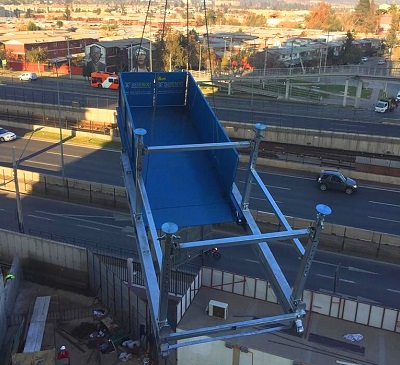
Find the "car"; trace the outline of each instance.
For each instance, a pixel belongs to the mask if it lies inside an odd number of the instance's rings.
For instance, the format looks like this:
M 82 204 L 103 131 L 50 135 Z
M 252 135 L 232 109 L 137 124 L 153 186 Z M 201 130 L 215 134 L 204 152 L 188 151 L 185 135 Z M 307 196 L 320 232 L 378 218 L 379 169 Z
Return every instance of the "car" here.
M 396 101 L 399 102 L 400 102 L 400 91 L 399 91 L 396 96 Z
M 37 80 L 37 76 L 36 73 L 32 72 L 26 72 L 18 76 L 20 81 L 35 81 Z
M 362 56 L 362 61 L 364 62 L 368 61 L 368 58 L 364 56 L 363 58 Z
M 0 127 L 0 142 L 2 142 L 11 141 L 16 139 L 16 137 L 15 133 L 9 131 L 5 129 Z
M 378 65 L 382 65 L 385 64 L 385 60 L 382 59 L 378 61 Z
M 350 178 L 345 176 L 338 171 L 332 170 L 322 170 L 318 175 L 316 180 L 320 190 L 325 191 L 329 189 L 332 190 L 337 190 L 344 191 L 348 195 L 350 195 L 357 190 L 357 185 L 356 181 Z

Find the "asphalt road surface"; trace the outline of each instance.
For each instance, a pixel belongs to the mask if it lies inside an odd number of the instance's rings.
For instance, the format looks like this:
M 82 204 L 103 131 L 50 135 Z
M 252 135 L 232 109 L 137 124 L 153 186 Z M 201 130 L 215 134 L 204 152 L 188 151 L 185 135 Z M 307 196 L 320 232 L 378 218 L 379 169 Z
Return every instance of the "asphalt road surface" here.
M 400 109 L 386 113 L 375 113 L 373 108 L 365 109 L 342 108 L 338 105 L 330 106 L 279 101 L 274 99 L 266 100 L 241 99 L 234 96 L 208 96 L 207 99 L 214 110 L 219 120 L 228 122 L 255 123 L 259 122 L 271 126 L 278 126 L 294 128 L 301 128 L 350 133 L 365 135 L 376 135 L 396 137 L 400 137 Z M 22 82 L 14 78 L 0 77 L 0 99 L 7 99 L 57 105 L 59 100 L 61 105 L 71 105 L 76 102 L 83 107 L 116 109 L 118 94 L 117 90 L 94 89 L 83 79 L 74 80 L 51 78 L 40 78 L 34 82 Z M 80 93 L 76 92 L 79 87 Z
M 332 212 L 327 222 L 391 234 L 400 235 L 400 189 L 396 187 L 385 187 L 359 182 L 359 188 L 357 192 L 350 196 L 337 191 L 320 191 L 315 181 L 316 176 L 292 171 L 281 172 L 277 171 L 263 171 L 259 170 L 262 178 L 280 208 L 285 215 L 308 219 L 315 217 L 315 208 L 317 204 L 325 204 L 331 206 Z M 119 186 L 123 186 L 122 171 L 120 167 L 120 155 L 119 151 L 100 149 L 64 144 L 65 177 L 69 178 Z M 60 149 L 58 143 L 38 140 L 31 140 L 23 152 L 27 139 L 18 139 L 12 142 L 0 144 L 0 165 L 11 167 L 12 159 L 12 146 L 16 146 L 16 154 L 18 161 L 23 151 L 22 161 L 18 168 L 48 174 L 61 175 L 61 166 Z M 261 194 L 259 189 L 253 186 L 249 208 L 261 211 L 272 212 L 270 205 Z M 243 185 L 245 170 L 239 170 L 236 180 L 240 190 Z
M 133 228 L 129 214 L 119 212 L 29 196 L 23 196 L 22 200 L 25 228 L 26 232 L 34 235 L 89 247 L 95 251 L 99 250 L 124 255 L 130 250 L 129 256 L 135 256 L 136 248 Z M 306 289 L 332 293 L 362 301 L 392 308 L 400 309 L 400 295 L 399 266 L 391 264 L 338 254 L 330 252 L 317 251 L 306 285 Z M 210 256 L 206 258 L 205 265 L 237 274 L 267 279 L 265 271 L 254 252 L 249 246 L 220 249 L 222 257 L 219 261 Z M 290 285 L 293 285 L 300 262 L 294 248 L 288 244 L 280 242 L 269 244 Z M 17 225 L 15 194 L 0 191 L 0 227 L 4 229 L 17 230 Z M 193 265 L 201 265 L 200 257 L 195 258 L 191 261 Z M 225 232 L 220 236 L 226 236 Z

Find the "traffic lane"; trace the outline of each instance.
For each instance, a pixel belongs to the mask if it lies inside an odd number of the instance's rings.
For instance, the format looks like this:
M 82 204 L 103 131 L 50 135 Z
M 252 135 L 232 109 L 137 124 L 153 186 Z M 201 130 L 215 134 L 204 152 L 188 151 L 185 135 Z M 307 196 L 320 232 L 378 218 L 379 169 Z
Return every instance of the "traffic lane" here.
M 215 112 L 220 121 L 228 122 L 249 123 L 253 124 L 258 123 L 269 125 L 284 127 L 310 129 L 326 131 L 332 131 L 348 133 L 356 133 L 366 135 L 400 136 L 400 126 L 393 124 L 384 124 L 385 119 L 394 116 L 398 117 L 397 114 L 385 115 L 373 116 L 373 121 L 358 120 L 358 121 L 347 120 L 342 118 L 333 118 L 327 113 L 323 116 L 307 116 L 278 114 L 274 115 L 260 111 L 247 111 L 225 110 L 219 109 Z M 378 115 L 383 113 L 374 113 Z
M 65 173 L 66 177 L 69 178 L 119 186 L 123 186 L 123 182 L 122 171 L 120 167 L 120 151 L 95 148 L 78 145 L 74 145 L 63 143 L 63 150 Z M 61 172 L 61 150 L 58 142 L 32 139 L 28 142 L 28 138 L 20 138 L 12 142 L 0 144 L 0 165 L 12 166 L 12 147 L 16 146 L 16 159 L 21 160 L 19 164 L 19 168 L 46 174 L 54 174 L 60 176 Z
M 61 81 L 59 84 L 59 92 L 57 92 L 57 84 L 53 83 L 49 88 L 36 86 L 35 82 L 31 82 L 29 87 L 23 84 L 17 85 L 13 84 L 6 87 L 0 87 L 0 99 L 28 102 L 32 102 L 44 104 L 50 104 L 55 106 L 59 104 L 69 106 L 78 102 L 80 106 L 87 107 L 109 109 L 115 109 L 118 103 L 118 94 L 115 93 L 115 90 L 95 89 L 91 87 L 79 93 L 76 92 L 77 86 L 71 88 L 66 90 L 62 90 Z
M 56 236 L 65 242 L 85 242 L 93 247 L 103 247 L 108 248 L 111 252 L 115 252 L 119 249 L 132 251 L 136 252 L 136 248 L 135 237 L 131 219 L 128 213 L 114 211 L 110 210 L 64 202 L 57 201 L 46 198 L 42 198 L 25 195 L 21 195 L 21 202 L 25 228 L 25 232 L 43 237 Z M 2 229 L 18 231 L 18 224 L 16 210 L 16 203 L 15 194 L 0 191 L 0 225 Z
M 399 208 L 395 205 L 381 204 L 372 204 L 371 201 L 399 201 L 400 190 L 371 187 L 360 185 L 357 192 L 349 196 L 343 192 L 327 190 L 323 192 L 319 190 L 314 178 L 301 175 L 259 172 L 260 176 L 272 195 L 278 206 L 285 215 L 307 219 L 315 216 L 315 207 L 319 204 L 325 204 L 330 206 L 333 213 L 326 218 L 326 222 L 348 226 L 355 227 L 398 235 L 400 230 L 396 217 L 400 214 L 395 211 Z M 249 208 L 273 213 L 273 209 L 267 201 L 261 191 L 254 183 Z M 243 191 L 245 173 L 240 169 L 237 180 L 239 191 Z

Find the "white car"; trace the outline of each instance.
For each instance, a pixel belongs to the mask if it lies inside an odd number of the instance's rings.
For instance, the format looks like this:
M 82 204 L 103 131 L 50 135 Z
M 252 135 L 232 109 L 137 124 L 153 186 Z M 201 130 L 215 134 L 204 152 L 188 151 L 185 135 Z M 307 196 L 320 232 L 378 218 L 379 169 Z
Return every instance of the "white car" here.
M 2 142 L 15 140 L 16 138 L 16 137 L 15 133 L 9 131 L 3 128 L 0 128 L 0 141 Z
M 22 74 L 17 78 L 22 81 L 33 81 L 37 80 L 37 77 L 36 73 L 30 72 L 26 72 Z
M 362 61 L 364 62 L 368 61 L 368 58 L 364 56 L 363 58 L 362 56 Z

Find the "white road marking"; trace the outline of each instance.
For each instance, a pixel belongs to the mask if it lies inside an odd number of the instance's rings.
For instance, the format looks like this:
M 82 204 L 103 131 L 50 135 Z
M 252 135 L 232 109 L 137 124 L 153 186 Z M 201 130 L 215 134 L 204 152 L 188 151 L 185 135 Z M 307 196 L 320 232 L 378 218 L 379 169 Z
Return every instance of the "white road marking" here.
M 109 227 L 114 228 L 121 230 L 124 227 L 108 224 L 102 223 L 84 219 L 73 217 L 68 216 L 70 215 L 63 214 L 59 214 L 51 213 L 43 211 L 36 211 L 43 214 L 47 214 L 53 216 L 61 217 L 74 220 L 85 222 L 92 224 L 97 224 L 97 225 Z
M 316 274 L 316 276 L 320 276 L 321 277 L 330 279 L 334 279 L 334 277 L 332 276 L 321 274 Z
M 133 235 L 128 234 L 127 237 L 131 237 L 135 238 L 135 236 Z
M 267 198 L 260 198 L 256 197 L 252 197 L 249 199 L 256 200 L 267 201 Z M 275 201 L 275 203 L 283 204 L 283 202 L 279 201 Z
M 381 275 L 381 274 L 374 272 L 358 268 L 349 266 L 349 267 L 346 268 L 350 271 L 352 271 L 357 272 L 370 274 L 377 275 Z
M 322 274 L 316 274 L 316 276 L 319 276 L 325 278 L 332 279 L 336 278 L 334 276 L 330 276 Z M 349 283 L 351 283 L 355 284 L 355 281 L 353 281 L 345 279 L 339 277 L 339 279 L 337 280 Z
M 78 227 L 80 227 L 94 230 L 101 231 L 101 229 L 89 226 L 81 225 L 77 224 Z
M 56 164 L 45 163 L 31 160 L 26 160 L 22 163 L 36 164 L 43 165 L 47 166 L 60 167 L 60 165 Z
M 398 293 L 400 294 L 400 290 L 388 289 L 387 288 L 388 291 Z
M 289 190 L 289 191 L 292 189 L 285 187 L 278 186 L 268 185 L 264 185 L 268 188 L 274 188 L 284 190 Z M 241 184 L 247 183 L 243 180 L 240 180 L 239 183 L 243 183 Z M 258 185 L 257 183 L 253 182 L 252 185 Z
M 50 221 L 54 221 L 53 219 L 39 216 L 35 215 L 33 215 L 29 214 L 28 216 L 35 218 L 46 220 Z
M 383 205 L 395 207 L 400 207 L 400 205 L 387 203 L 382 202 L 370 201 L 369 202 L 369 203 Z
M 373 219 L 387 221 L 389 222 L 400 223 L 400 221 L 396 220 L 387 219 L 378 217 L 370 216 L 368 216 L 368 218 Z
M 71 157 L 75 158 L 79 158 L 80 159 L 86 157 L 84 156 L 71 155 L 69 154 L 63 153 L 63 156 Z M 46 152 L 47 154 L 51 154 L 60 155 L 60 152 Z
M 260 262 L 256 260 L 248 259 L 244 259 L 244 261 L 255 263 L 259 264 Z
M 338 265 L 333 263 L 323 262 L 324 261 L 313 260 L 313 263 L 316 263 L 325 265 L 329 266 L 333 266 L 337 267 Z
M 344 282 L 351 283 L 355 284 L 356 282 L 351 280 L 347 280 L 345 279 L 339 278 L 339 280 Z

